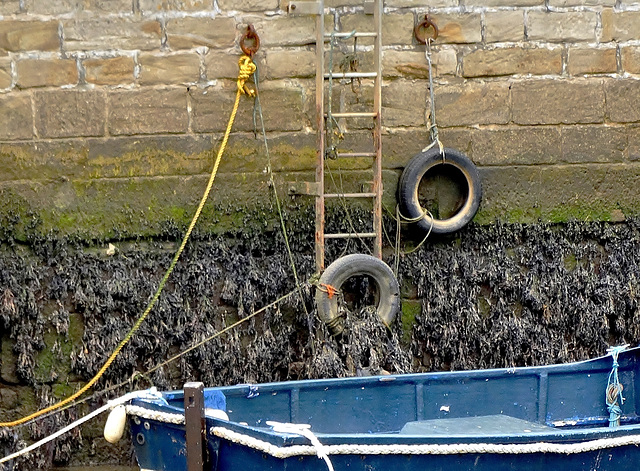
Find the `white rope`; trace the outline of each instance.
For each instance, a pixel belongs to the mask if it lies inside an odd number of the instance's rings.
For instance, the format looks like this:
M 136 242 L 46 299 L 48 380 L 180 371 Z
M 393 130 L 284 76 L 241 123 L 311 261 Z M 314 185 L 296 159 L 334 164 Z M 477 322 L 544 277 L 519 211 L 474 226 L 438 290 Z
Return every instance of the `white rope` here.
M 128 415 L 136 416 L 145 419 L 174 424 L 181 425 L 185 423 L 185 419 L 184 414 L 174 413 L 169 413 L 151 410 L 142 406 L 128 405 L 126 407 L 126 411 Z
M 32 451 L 61 436 L 104 412 L 110 410 L 119 405 L 129 401 L 135 398 L 146 397 L 150 395 L 157 396 L 157 392 L 150 390 L 145 391 L 138 391 L 126 394 L 118 398 L 109 401 L 104 405 L 54 433 L 27 447 L 0 459 L 0 464 L 7 462 Z
M 333 466 L 328 456 L 324 447 L 314 433 L 310 430 L 311 426 L 307 424 L 301 424 L 281 423 L 273 421 L 266 421 L 267 425 L 271 426 L 275 432 L 294 434 L 303 436 L 309 440 L 315 449 L 318 457 L 324 460 L 329 471 L 334 471 Z
M 621 437 L 600 439 L 577 443 L 560 444 L 544 442 L 523 444 L 504 444 L 482 443 L 458 444 L 444 445 L 440 444 L 406 445 L 399 444 L 385 445 L 322 445 L 322 451 L 328 455 L 375 455 L 394 454 L 417 455 L 486 454 L 528 454 L 535 453 L 576 454 L 630 445 L 640 445 L 640 435 L 630 435 Z M 298 456 L 317 455 L 317 450 L 316 446 L 302 445 L 297 445 L 286 447 L 280 447 L 222 427 L 211 427 L 210 434 L 225 439 L 237 444 L 247 446 L 280 459 Z

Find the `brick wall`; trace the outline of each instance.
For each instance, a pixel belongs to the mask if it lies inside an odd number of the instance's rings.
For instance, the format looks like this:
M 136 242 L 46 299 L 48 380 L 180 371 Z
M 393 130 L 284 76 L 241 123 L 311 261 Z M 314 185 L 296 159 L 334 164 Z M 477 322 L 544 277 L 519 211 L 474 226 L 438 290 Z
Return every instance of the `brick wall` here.
M 0 188 L 22 198 L 44 220 L 44 227 L 72 231 L 79 227 L 105 232 L 132 221 L 131 213 L 148 222 L 132 231 L 155 231 L 153 224 L 175 216 L 179 208 L 193 205 L 211 164 L 211 151 L 223 131 L 234 94 L 239 38 L 248 23 L 254 24 L 263 43 L 258 56 L 264 113 L 279 180 L 311 178 L 314 161 L 314 18 L 287 16 L 283 0 L 7 0 L 0 4 Z M 391 202 L 399 169 L 426 144 L 427 84 L 424 48 L 412 38 L 412 26 L 428 12 L 441 31 L 434 47 L 437 116 L 444 144 L 465 151 L 481 169 L 486 194 L 477 221 L 514 220 L 620 219 L 640 211 L 637 194 L 640 172 L 640 0 L 436 0 L 426 3 L 410 0 L 385 1 L 383 118 L 387 200 Z M 252 105 L 243 102 L 228 155 L 223 163 L 218 204 L 235 204 L 240 196 L 247 203 L 269 195 L 263 174 L 264 152 L 253 134 Z M 326 0 L 327 23 L 347 32 L 361 24 L 361 0 Z M 368 140 L 367 130 L 353 130 L 352 140 Z M 361 53 L 361 66 L 366 68 L 367 53 Z

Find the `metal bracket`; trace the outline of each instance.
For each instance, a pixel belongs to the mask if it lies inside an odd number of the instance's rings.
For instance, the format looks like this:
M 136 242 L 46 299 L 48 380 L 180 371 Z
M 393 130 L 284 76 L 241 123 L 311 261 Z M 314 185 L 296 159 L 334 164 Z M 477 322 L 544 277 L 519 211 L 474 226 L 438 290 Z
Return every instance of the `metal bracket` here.
M 323 13 L 321 6 L 321 2 L 317 1 L 293 1 L 288 3 L 288 14 L 295 15 L 319 15 Z
M 318 196 L 320 195 L 319 186 L 317 182 L 292 182 L 289 184 L 288 193 L 290 195 L 303 195 Z
M 364 13 L 368 15 L 372 15 L 374 14 L 375 6 L 375 1 L 373 0 L 364 0 Z

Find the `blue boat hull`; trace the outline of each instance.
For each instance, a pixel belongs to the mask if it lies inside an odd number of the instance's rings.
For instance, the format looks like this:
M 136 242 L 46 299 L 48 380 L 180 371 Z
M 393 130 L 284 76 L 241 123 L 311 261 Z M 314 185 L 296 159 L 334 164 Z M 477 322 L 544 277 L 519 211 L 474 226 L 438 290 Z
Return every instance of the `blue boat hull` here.
M 222 471 L 244 469 L 267 470 L 327 470 L 327 463 L 318 457 L 309 439 L 296 433 L 273 430 L 266 421 L 309 425 L 336 470 L 475 470 L 479 471 L 524 470 L 548 471 L 551 466 L 569 470 L 640 470 L 640 396 L 637 392 L 639 349 L 631 349 L 619 355 L 619 377 L 624 389 L 621 426 L 609 428 L 609 414 L 604 400 L 612 363 L 611 356 L 573 364 L 526 368 L 303 381 L 211 388 L 225 395 L 229 421 L 206 415 L 206 469 Z M 181 422 L 183 391 L 166 392 L 159 401 L 134 400 L 130 412 L 131 431 L 139 465 L 143 470 L 187 470 L 185 428 Z M 177 423 L 169 423 L 167 417 L 173 417 Z

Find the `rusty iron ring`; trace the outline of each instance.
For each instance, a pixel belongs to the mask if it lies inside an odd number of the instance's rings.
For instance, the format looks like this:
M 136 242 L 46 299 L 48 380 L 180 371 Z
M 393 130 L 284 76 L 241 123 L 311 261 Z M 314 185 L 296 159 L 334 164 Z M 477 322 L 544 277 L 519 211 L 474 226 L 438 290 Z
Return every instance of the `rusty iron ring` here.
M 436 24 L 430 19 L 429 15 L 425 15 L 424 20 L 415 26 L 414 31 L 414 35 L 417 40 L 422 44 L 426 44 L 427 39 L 426 32 L 431 27 L 433 30 L 432 40 L 436 40 L 438 36 L 438 28 Z
M 241 38 L 239 44 L 241 49 L 245 55 L 252 57 L 258 50 L 260 46 L 260 39 L 258 35 L 253 26 L 250 23 L 247 27 L 247 31 Z M 248 39 L 253 41 L 253 45 L 249 47 L 245 46 L 245 41 Z

